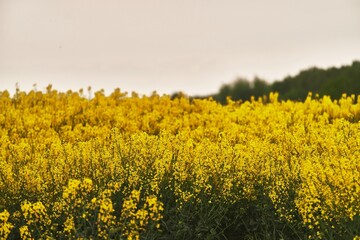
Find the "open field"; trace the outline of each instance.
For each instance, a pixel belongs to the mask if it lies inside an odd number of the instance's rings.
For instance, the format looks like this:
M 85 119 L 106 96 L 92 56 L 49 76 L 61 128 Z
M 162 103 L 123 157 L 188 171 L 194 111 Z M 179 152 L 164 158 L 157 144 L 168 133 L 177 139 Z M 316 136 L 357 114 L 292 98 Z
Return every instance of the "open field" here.
M 108 97 L 98 91 L 91 100 L 81 96 L 82 92 L 72 92 L 60 93 L 49 86 L 46 93 L 35 91 L 28 93 L 18 91 L 12 98 L 7 92 L 0 92 L 0 239 L 235 239 L 360 239 L 360 98 L 344 95 L 341 99 L 333 101 L 328 97 L 319 98 L 310 95 L 304 102 L 278 101 L 277 94 L 271 93 L 268 97 L 243 103 L 229 101 L 225 107 L 212 100 L 192 100 L 182 97 L 171 100 L 168 96 L 158 96 L 140 97 L 135 94 L 128 96 L 117 89 Z

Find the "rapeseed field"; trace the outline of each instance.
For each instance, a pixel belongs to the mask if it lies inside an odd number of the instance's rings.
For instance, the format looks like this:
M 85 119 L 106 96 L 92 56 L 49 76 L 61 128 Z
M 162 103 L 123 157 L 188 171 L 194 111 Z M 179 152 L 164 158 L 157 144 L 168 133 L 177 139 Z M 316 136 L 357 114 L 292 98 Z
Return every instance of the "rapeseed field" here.
M 100 90 L 89 100 L 82 91 L 59 92 L 48 86 L 46 92 L 32 91 L 27 93 L 17 90 L 13 97 L 6 91 L 0 92 L 0 239 L 247 239 L 360 239 L 360 97 L 343 95 L 341 99 L 333 100 L 328 97 L 309 96 L 304 102 L 279 101 L 276 93 L 246 102 L 235 102 L 228 99 L 226 106 L 209 99 L 172 98 L 154 93 L 150 96 L 129 95 L 116 89 L 108 97 Z

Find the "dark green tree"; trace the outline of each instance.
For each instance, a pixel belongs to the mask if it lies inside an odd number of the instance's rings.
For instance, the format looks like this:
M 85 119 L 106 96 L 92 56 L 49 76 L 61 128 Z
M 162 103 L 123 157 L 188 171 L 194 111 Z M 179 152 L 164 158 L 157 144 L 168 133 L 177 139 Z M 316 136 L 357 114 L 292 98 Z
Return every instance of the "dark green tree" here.
M 218 93 L 212 96 L 216 100 L 223 104 L 226 104 L 226 98 L 229 97 L 234 100 L 248 100 L 253 96 L 256 98 L 267 95 L 271 92 L 278 92 L 280 95 L 280 99 L 284 100 L 288 99 L 302 101 L 307 97 L 308 93 L 319 94 L 320 97 L 327 95 L 334 99 L 340 99 L 343 93 L 350 94 L 360 95 L 360 61 L 354 61 L 351 65 L 343 66 L 338 68 L 334 67 L 323 69 L 314 67 L 301 71 L 296 76 L 288 76 L 280 81 L 276 81 L 272 84 L 268 84 L 266 81 L 256 77 L 251 82 L 244 78 L 238 78 L 232 83 L 222 85 Z

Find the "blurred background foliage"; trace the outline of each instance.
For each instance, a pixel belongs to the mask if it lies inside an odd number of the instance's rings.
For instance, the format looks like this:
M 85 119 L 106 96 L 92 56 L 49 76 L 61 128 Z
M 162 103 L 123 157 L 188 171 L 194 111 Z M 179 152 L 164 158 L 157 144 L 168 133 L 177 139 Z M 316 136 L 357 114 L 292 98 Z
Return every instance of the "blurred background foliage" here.
M 321 97 L 325 95 L 329 96 L 333 99 L 340 99 L 343 93 L 359 95 L 360 93 L 360 61 L 353 61 L 352 65 L 346 65 L 338 68 L 334 67 L 323 69 L 316 67 L 314 67 L 301 71 L 295 76 L 288 76 L 281 80 L 276 81 L 270 84 L 266 80 L 256 77 L 252 80 L 240 77 L 231 83 L 223 84 L 217 93 L 206 96 L 194 96 L 194 98 L 206 98 L 211 97 L 215 100 L 223 104 L 227 102 L 227 97 L 231 97 L 232 100 L 250 100 L 252 96 L 256 98 L 266 96 L 271 92 L 278 92 L 281 100 L 292 100 L 301 101 L 305 100 L 309 92 L 317 94 Z M 176 96 L 180 93 L 176 93 L 172 95 Z

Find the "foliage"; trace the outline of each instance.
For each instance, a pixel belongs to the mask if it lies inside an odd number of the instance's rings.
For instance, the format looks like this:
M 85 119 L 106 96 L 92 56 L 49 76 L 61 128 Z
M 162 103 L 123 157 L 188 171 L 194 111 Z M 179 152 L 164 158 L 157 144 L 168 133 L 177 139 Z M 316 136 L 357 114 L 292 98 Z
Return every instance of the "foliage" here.
M 234 100 L 250 100 L 253 95 L 256 98 L 265 96 L 272 92 L 278 92 L 282 100 L 292 100 L 303 101 L 306 99 L 308 92 L 318 93 L 320 97 L 325 96 L 329 96 L 333 99 L 340 99 L 343 93 L 352 94 L 360 94 L 360 61 L 355 61 L 349 66 L 343 66 L 339 68 L 334 67 L 326 69 L 322 69 L 314 67 L 302 71 L 298 74 L 294 76 L 288 76 L 282 80 L 269 84 L 262 80 L 256 77 L 253 81 L 249 81 L 243 78 L 240 78 L 230 84 L 226 84 L 222 85 L 218 93 L 212 96 L 216 100 L 223 104 L 226 104 L 226 98 L 230 97 Z

